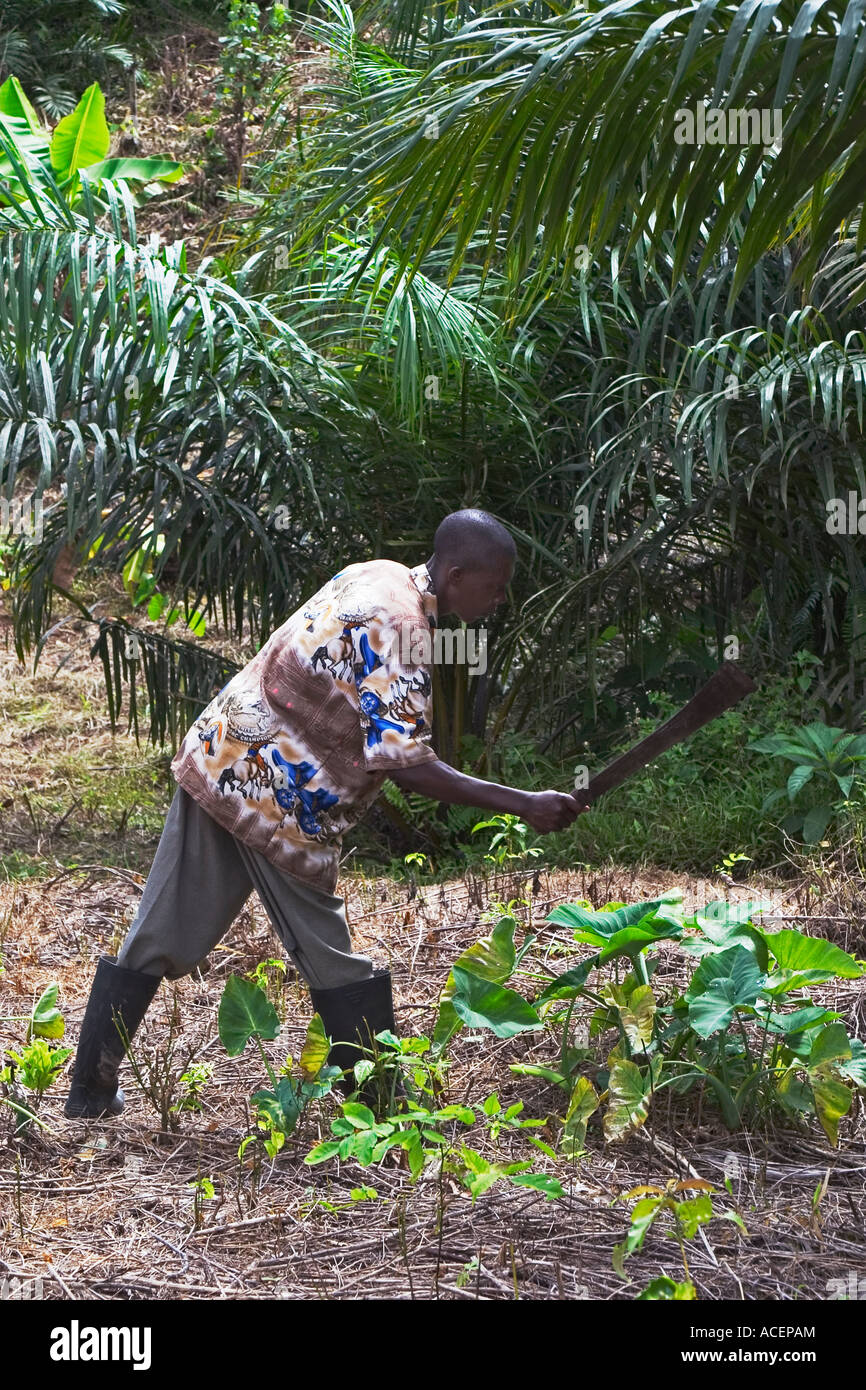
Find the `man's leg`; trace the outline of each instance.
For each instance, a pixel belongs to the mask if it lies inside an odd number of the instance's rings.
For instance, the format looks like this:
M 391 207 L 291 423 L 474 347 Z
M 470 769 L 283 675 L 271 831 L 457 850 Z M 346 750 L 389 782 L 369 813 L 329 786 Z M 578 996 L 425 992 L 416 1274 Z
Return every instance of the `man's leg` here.
M 239 851 L 239 842 L 213 819 L 191 796 L 178 786 L 147 881 L 138 910 L 116 961 L 121 967 L 174 980 L 190 973 L 224 936 L 251 893 L 253 885 Z
M 118 1071 L 124 1055 L 123 1034 L 131 1041 L 164 975 L 172 980 L 189 973 L 228 930 L 253 888 L 233 837 L 215 822 L 182 788 L 177 787 L 137 913 L 117 960 L 105 955 L 100 957 L 80 1033 L 70 1094 L 65 1107 L 67 1117 L 95 1117 L 104 1113 L 119 1114 L 123 1108 L 123 1093 L 118 1086 Z
M 279 869 L 260 853 L 235 840 L 246 871 L 266 910 L 273 927 L 309 987 L 313 989 L 336 988 L 370 978 L 374 973 L 370 957 L 354 953 L 342 898 L 323 892 Z
M 343 900 L 332 894 L 324 893 L 280 870 L 259 853 L 239 843 L 239 851 L 276 932 L 309 987 L 313 1009 L 318 1012 L 333 1044 L 328 1060 L 346 1073 L 341 1088 L 348 1094 L 357 1089 L 351 1069 L 365 1054 L 359 1049 L 372 1050 L 374 1034 L 386 1030 L 396 1033 L 390 971 L 386 968 L 374 969 L 371 958 L 353 951 Z M 402 1093 L 402 1085 L 381 1088 L 373 1081 L 361 1090 L 362 1099 L 375 1107 Z

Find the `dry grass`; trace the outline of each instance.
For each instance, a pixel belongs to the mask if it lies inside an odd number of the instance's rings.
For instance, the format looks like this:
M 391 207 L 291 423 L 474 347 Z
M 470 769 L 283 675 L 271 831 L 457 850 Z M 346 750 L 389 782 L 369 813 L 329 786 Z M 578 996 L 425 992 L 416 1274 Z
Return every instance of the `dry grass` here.
M 0 1155 L 0 1250 L 8 1271 L 47 1278 L 57 1297 L 94 1298 L 631 1298 L 656 1273 L 681 1271 L 676 1244 L 658 1233 L 628 1262 L 629 1285 L 613 1272 L 610 1252 L 625 1233 L 627 1207 L 612 1200 L 635 1185 L 699 1176 L 720 1186 L 733 1153 L 741 1164 L 732 1193 L 750 1235 L 744 1240 L 731 1222 L 714 1222 L 688 1249 L 689 1270 L 702 1299 L 825 1299 L 829 1280 L 866 1275 L 862 1238 L 866 1157 L 861 1119 L 844 1123 L 841 1147 L 833 1152 L 817 1128 L 729 1135 L 708 1105 L 697 1110 L 693 1098 L 657 1110 L 644 1132 L 614 1147 L 591 1125 L 587 1156 L 571 1168 L 556 1167 L 568 1195 L 557 1201 L 501 1183 L 474 1203 L 454 1181 L 423 1178 L 415 1185 L 397 1161 L 369 1171 L 350 1164 L 308 1168 L 301 1157 L 327 1130 L 328 1109 L 308 1117 L 277 1159 L 237 1158 L 238 1145 L 252 1131 L 247 1097 L 265 1081 L 255 1050 L 230 1060 L 216 1038 L 216 1009 L 226 976 L 281 953 L 254 898 L 200 976 L 162 987 L 134 1048 L 144 1071 L 165 1051 L 176 992 L 181 1029 L 175 1036 L 176 1060 L 207 1060 L 215 1065 L 200 1113 L 183 1116 L 178 1133 L 162 1133 L 156 1113 L 126 1073 L 128 1105 L 120 1121 L 64 1121 L 62 1081 L 39 1113 L 50 1129 L 14 1140 L 9 1123 Z M 117 872 L 60 877 L 49 885 L 8 885 L 0 897 L 7 927 L 0 1013 L 25 1012 L 40 988 L 57 978 L 73 1037 L 83 1011 L 97 952 L 115 948 L 138 897 L 132 878 Z M 389 881 L 352 880 L 344 885 L 357 944 L 391 962 L 401 1031 L 428 1035 L 449 961 L 481 933 L 476 886 L 450 885 L 413 899 Z M 554 1061 L 552 1047 L 525 1036 L 503 1041 L 463 1032 L 454 1042 L 447 1098 L 477 1104 L 494 1089 L 507 1102 L 524 1099 L 526 1117 L 562 1113 L 558 1092 L 508 1071 L 508 1063 L 525 1058 Z M 544 941 L 544 916 L 554 900 L 646 897 L 669 884 L 670 876 L 597 882 L 578 875 L 541 873 L 526 918 Z M 271 1055 L 297 1054 L 309 1012 L 307 994 L 295 977 L 284 987 L 285 1024 Z M 862 996 L 852 981 L 824 993 L 849 1019 Z M 217 1194 L 196 1214 L 191 1181 L 209 1177 Z M 378 1190 L 377 1201 L 353 1201 L 349 1192 L 366 1181 Z M 469 1141 L 502 1162 L 509 1139 L 482 1143 Z M 684 968 L 676 949 L 668 950 L 665 983 Z M 687 885 L 693 903 L 715 896 L 711 885 Z M 526 1141 L 518 1136 L 509 1157 L 526 1156 Z M 826 1194 L 813 1212 L 812 1193 L 826 1180 Z M 555 1121 L 540 1134 L 555 1143 Z M 18 1036 L 6 1023 L 4 1042 Z M 500 883 L 494 897 L 515 889 Z
M 863 1240 L 866 1151 L 861 1103 L 843 1124 L 840 1148 L 832 1151 L 817 1125 L 730 1135 L 708 1103 L 693 1096 L 658 1103 L 644 1131 L 614 1147 L 591 1121 L 585 1159 L 556 1169 L 568 1195 L 558 1201 L 501 1182 L 474 1203 L 454 1180 L 423 1177 L 414 1185 L 396 1157 L 375 1170 L 330 1163 L 310 1169 L 301 1158 L 327 1132 L 332 1103 L 310 1113 L 276 1160 L 236 1154 L 252 1129 L 248 1098 L 266 1079 L 254 1048 L 231 1060 L 216 1035 L 217 1006 L 226 977 L 283 953 L 254 896 L 202 973 L 161 989 L 134 1046 L 145 1073 L 172 1049 L 176 1072 L 190 1059 L 214 1064 L 201 1112 L 183 1114 L 176 1132 L 163 1132 L 156 1112 L 124 1068 L 128 1106 L 119 1121 L 69 1122 L 62 1116 L 66 1079 L 47 1094 L 39 1114 L 47 1127 L 16 1138 L 9 1107 L 0 1108 L 0 1272 L 44 1278 L 46 1296 L 67 1299 L 333 1298 L 630 1299 L 658 1272 L 683 1277 L 677 1244 L 656 1232 L 627 1264 L 628 1284 L 614 1274 L 610 1254 L 627 1229 L 627 1205 L 613 1200 L 637 1184 L 699 1176 L 719 1186 L 723 1211 L 735 1203 L 750 1234 L 745 1239 L 729 1221 L 714 1221 L 688 1247 L 689 1270 L 702 1299 L 824 1299 L 831 1281 L 866 1277 Z M 0 1015 L 26 1013 L 40 990 L 56 979 L 74 1045 L 99 951 L 116 951 L 132 918 L 169 794 L 162 763 L 123 735 L 111 736 L 85 631 L 70 623 L 51 638 L 35 678 L 6 651 L 0 664 L 0 704 L 6 748 L 28 749 L 3 769 L 3 860 L 37 873 L 0 882 L 0 929 L 5 973 L 0 979 Z M 539 938 L 529 959 L 541 963 L 553 937 L 544 919 L 555 901 L 641 900 L 678 884 L 692 907 L 724 895 L 717 882 L 611 868 L 592 873 L 539 871 L 533 879 L 468 879 L 425 888 L 349 874 L 342 884 L 357 945 L 391 966 L 401 1032 L 429 1036 L 440 990 L 453 957 L 485 931 L 484 917 L 499 902 L 522 896 L 521 918 Z M 509 1072 L 510 1062 L 554 1060 L 554 1043 L 534 1034 L 503 1041 L 464 1030 L 454 1041 L 446 1098 L 476 1104 L 496 1089 L 504 1103 L 524 1100 L 526 1117 L 551 1118 L 540 1136 L 555 1144 L 560 1092 Z M 306 990 L 290 970 L 279 1004 L 286 1021 L 270 1056 L 297 1055 L 310 1010 Z M 810 883 L 753 885 L 750 896 L 772 896 L 782 918 L 816 913 Z M 811 926 L 861 956 L 865 939 L 856 921 L 838 911 L 826 883 L 820 909 L 833 915 Z M 858 980 L 826 987 L 819 994 L 863 1037 L 864 994 Z M 519 1134 L 493 1141 L 474 1132 L 468 1141 L 499 1162 L 529 1155 L 550 1172 L 553 1166 Z M 124 814 L 116 793 L 117 768 L 127 768 L 133 792 L 123 826 L 112 825 L 105 808 Z M 669 945 L 658 978 L 671 985 L 685 981 L 685 957 Z M 216 1194 L 196 1211 L 191 1181 L 210 1178 Z M 0 1023 L 0 1048 L 19 1045 L 21 1024 Z M 721 1184 L 732 1154 L 740 1163 L 731 1201 Z M 350 1192 L 365 1182 L 377 1188 L 376 1201 L 353 1201 Z

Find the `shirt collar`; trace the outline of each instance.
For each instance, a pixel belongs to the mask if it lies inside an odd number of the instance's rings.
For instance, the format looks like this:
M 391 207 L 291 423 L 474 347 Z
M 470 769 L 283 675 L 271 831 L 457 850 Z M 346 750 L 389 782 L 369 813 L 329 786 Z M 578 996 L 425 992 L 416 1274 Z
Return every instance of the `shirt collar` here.
M 437 598 L 433 590 L 432 580 L 426 563 L 422 563 L 410 570 L 410 576 L 421 597 L 423 609 L 431 625 L 435 625 L 438 617 L 438 605 Z

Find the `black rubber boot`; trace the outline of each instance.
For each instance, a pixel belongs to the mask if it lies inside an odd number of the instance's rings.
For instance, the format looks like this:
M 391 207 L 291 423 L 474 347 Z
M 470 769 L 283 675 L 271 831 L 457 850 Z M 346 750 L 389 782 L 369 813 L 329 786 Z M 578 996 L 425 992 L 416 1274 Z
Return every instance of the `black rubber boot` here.
M 161 982 L 161 977 L 134 971 L 118 965 L 115 958 L 103 955 L 99 960 L 81 1028 L 72 1077 L 71 1090 L 63 1111 L 68 1118 L 94 1118 L 104 1115 L 119 1115 L 124 1108 L 124 1095 L 118 1084 L 118 1070 L 126 1052 L 119 1022 L 130 1041 L 140 1024 Z
M 328 1059 L 330 1065 L 340 1067 L 345 1074 L 343 1080 L 337 1083 L 347 1096 L 358 1088 L 352 1070 L 356 1062 L 380 1046 L 373 1041 L 376 1033 L 387 1029 L 396 1034 L 393 1004 L 391 973 L 387 968 L 378 968 L 371 978 L 340 987 L 328 989 L 309 989 L 314 1011 L 321 1016 L 326 1033 L 334 1041 Z M 359 1099 L 374 1109 L 380 1109 L 391 1090 L 390 1078 L 384 1078 L 381 1086 L 373 1078 L 361 1087 Z M 397 1098 L 405 1094 L 398 1076 L 392 1092 Z

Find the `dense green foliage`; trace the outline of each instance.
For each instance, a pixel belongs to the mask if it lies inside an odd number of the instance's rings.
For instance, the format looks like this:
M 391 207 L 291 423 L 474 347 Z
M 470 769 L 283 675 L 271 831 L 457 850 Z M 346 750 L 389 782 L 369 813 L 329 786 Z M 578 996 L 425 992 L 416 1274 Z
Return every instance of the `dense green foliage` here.
M 671 701 L 674 707 L 727 655 L 765 680 L 807 679 L 777 716 L 787 727 L 819 718 L 850 731 L 863 716 L 865 577 L 855 513 L 846 527 L 827 525 L 835 500 L 863 494 L 863 384 L 866 382 L 862 110 L 866 98 L 866 14 L 859 3 L 816 7 L 764 0 L 670 7 L 655 0 L 484 9 L 458 4 L 324 2 L 302 24 L 330 55 L 317 86 L 298 94 L 285 10 L 233 3 L 214 21 L 224 26 L 223 60 L 213 83 L 238 136 L 233 219 L 217 255 L 197 262 L 181 244 L 156 247 L 140 238 L 123 168 L 83 177 L 71 203 L 50 170 L 15 161 L 16 128 L 6 125 L 6 239 L 0 248 L 0 485 L 6 498 L 32 493 L 46 502 L 44 535 L 17 537 L 5 562 L 10 577 L 17 643 L 32 651 L 52 620 L 57 557 L 72 550 L 83 570 L 122 572 L 138 553 L 154 586 L 255 645 L 347 558 L 379 553 L 413 563 L 429 554 L 432 531 L 445 510 L 480 504 L 500 516 L 514 532 L 521 551 L 510 610 L 491 625 L 489 671 L 473 678 L 464 667 L 437 672 L 437 739 L 443 755 L 488 774 L 519 748 L 561 784 L 563 767 L 593 762 Z M 719 743 L 705 814 L 690 793 L 688 830 L 704 862 L 712 852 L 755 849 L 764 799 L 773 786 L 766 758 L 745 766 L 710 733 L 618 799 L 609 847 L 665 830 L 676 862 L 683 782 Z M 140 604 L 143 665 L 126 659 L 128 628 L 102 620 L 101 647 L 117 709 L 123 687 L 143 676 L 153 737 L 170 739 L 220 676 L 192 639 L 172 637 Z M 776 143 L 680 143 L 676 112 L 701 104 L 781 112 Z M 65 73 L 76 101 L 88 83 L 69 60 Z M 37 68 L 6 64 L 38 96 Z M 594 820 L 596 850 L 607 846 L 603 811 Z M 256 59 L 266 53 L 275 75 L 263 86 Z

